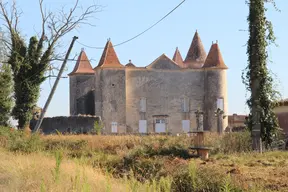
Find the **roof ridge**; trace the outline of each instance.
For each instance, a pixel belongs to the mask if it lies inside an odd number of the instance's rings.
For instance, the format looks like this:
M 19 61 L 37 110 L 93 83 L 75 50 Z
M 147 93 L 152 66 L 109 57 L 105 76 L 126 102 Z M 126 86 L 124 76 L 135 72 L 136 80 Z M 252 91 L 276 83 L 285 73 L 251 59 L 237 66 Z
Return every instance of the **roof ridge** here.
M 172 62 L 172 63 L 178 67 L 179 67 L 177 63 L 171 59 L 164 53 L 162 54 L 157 58 L 150 64 L 147 66 L 145 67 L 148 68 L 152 66 L 153 66 L 153 64 L 157 63 L 160 59 L 165 58 Z

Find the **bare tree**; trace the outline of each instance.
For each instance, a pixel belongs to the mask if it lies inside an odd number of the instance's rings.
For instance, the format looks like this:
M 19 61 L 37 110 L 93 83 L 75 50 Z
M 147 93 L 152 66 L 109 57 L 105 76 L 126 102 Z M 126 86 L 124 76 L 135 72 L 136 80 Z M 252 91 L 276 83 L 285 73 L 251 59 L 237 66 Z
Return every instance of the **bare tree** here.
M 10 53 L 8 56 L 9 60 L 8 62 L 11 66 L 13 73 L 15 100 L 16 104 L 13 110 L 13 115 L 18 121 L 19 127 L 23 128 L 28 126 L 32 116 L 31 111 L 36 104 L 40 93 L 40 85 L 47 77 L 51 77 L 51 75 L 45 76 L 45 72 L 55 68 L 50 66 L 50 62 L 54 60 L 59 60 L 61 53 L 55 51 L 57 44 L 64 36 L 81 25 L 92 25 L 89 21 L 94 15 L 96 13 L 100 11 L 100 6 L 94 4 L 86 8 L 79 5 L 79 0 L 76 0 L 75 4 L 71 7 L 69 11 L 65 11 L 64 7 L 59 11 L 55 13 L 51 11 L 46 11 L 44 5 L 44 0 L 39 0 L 39 8 L 42 21 L 40 34 L 31 37 L 28 43 L 25 41 L 18 27 L 22 12 L 18 9 L 15 0 L 9 7 L 9 4 L 3 0 L 0 0 L 0 15 L 5 24 L 4 25 L 7 29 L 10 36 L 9 41 L 5 41 L 6 46 L 10 49 Z M 80 15 L 76 15 L 78 11 L 82 11 Z

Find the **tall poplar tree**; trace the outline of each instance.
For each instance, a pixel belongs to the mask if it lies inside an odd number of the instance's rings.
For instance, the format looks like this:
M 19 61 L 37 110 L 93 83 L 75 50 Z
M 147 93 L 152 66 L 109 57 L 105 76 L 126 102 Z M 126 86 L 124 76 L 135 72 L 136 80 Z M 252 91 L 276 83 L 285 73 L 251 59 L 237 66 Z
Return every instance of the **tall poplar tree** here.
M 273 89 L 273 79 L 267 67 L 268 59 L 267 47 L 270 43 L 274 43 L 275 41 L 272 24 L 266 17 L 266 13 L 265 2 L 272 2 L 275 7 L 274 1 L 262 0 L 248 0 L 249 10 L 248 22 L 249 26 L 249 39 L 247 44 L 248 64 L 246 68 L 246 74 L 243 74 L 243 81 L 248 89 L 251 93 L 250 97 L 247 101 L 250 111 L 248 118 L 247 124 L 252 132 L 253 150 L 261 150 L 261 142 L 264 142 L 267 148 L 272 142 L 278 126 L 278 121 L 273 111 L 278 97 L 278 92 Z
M 10 67 L 7 63 L 7 49 L 4 42 L 2 42 L 6 39 L 4 34 L 0 28 L 0 126 L 7 126 L 10 118 L 11 118 L 11 112 L 13 105 L 13 85 L 12 72 Z
M 6 126 L 10 123 L 8 123 L 11 116 L 11 112 L 13 105 L 13 84 L 12 73 L 9 65 L 5 63 L 2 63 L 0 66 L 0 126 Z

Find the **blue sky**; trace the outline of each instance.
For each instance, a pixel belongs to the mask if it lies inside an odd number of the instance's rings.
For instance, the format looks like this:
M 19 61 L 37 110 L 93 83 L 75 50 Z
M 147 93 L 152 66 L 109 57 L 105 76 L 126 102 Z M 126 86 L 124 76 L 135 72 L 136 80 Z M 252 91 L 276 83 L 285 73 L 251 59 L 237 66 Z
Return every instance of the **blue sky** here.
M 247 64 L 246 45 L 248 37 L 247 29 L 248 25 L 246 20 L 248 13 L 248 7 L 245 3 L 245 0 L 219 0 L 217 1 L 205 0 L 198 1 L 194 0 L 186 0 L 186 2 L 166 19 L 145 34 L 130 42 L 115 48 L 121 63 L 126 64 L 130 58 L 134 64 L 138 66 L 146 66 L 163 53 L 171 57 L 173 56 L 176 46 L 178 46 L 183 57 L 185 57 L 196 29 L 197 29 L 208 54 L 212 41 L 218 40 L 221 51 L 225 62 L 229 69 L 227 73 L 228 87 L 229 113 L 236 113 L 240 114 L 247 113 L 248 109 L 245 104 L 246 96 L 246 91 L 241 79 L 241 73 Z M 143 1 L 127 0 L 97 0 L 96 3 L 103 6 L 102 11 L 96 14 L 94 19 L 90 20 L 95 26 L 83 25 L 76 31 L 69 33 L 60 43 L 64 46 L 62 51 L 67 48 L 74 34 L 79 37 L 79 41 L 90 46 L 104 46 L 108 38 L 111 38 L 113 45 L 126 40 L 143 31 L 166 14 L 183 0 L 166 1 L 168 0 L 147 0 Z M 277 5 L 281 9 L 281 13 L 277 12 L 269 5 L 268 18 L 273 21 L 278 47 L 272 46 L 269 51 L 271 60 L 274 62 L 268 65 L 276 75 L 277 88 L 282 94 L 284 98 L 288 96 L 287 90 L 288 86 L 286 53 L 287 55 L 286 45 L 288 45 L 288 29 L 287 25 L 288 11 L 288 2 L 284 1 L 276 0 Z M 18 5 L 23 11 L 20 26 L 24 36 L 30 37 L 35 34 L 35 31 L 40 31 L 40 13 L 38 7 L 38 0 L 18 0 Z M 48 109 L 46 116 L 54 116 L 69 115 L 69 79 L 61 79 L 59 85 L 52 101 Z M 55 11 L 64 5 L 69 6 L 73 5 L 74 0 L 45 0 L 47 9 Z M 49 80 L 41 86 L 41 96 L 38 103 L 40 107 L 43 107 L 51 89 Z M 93 67 L 97 65 L 103 50 L 85 48 L 86 53 L 90 59 L 93 59 L 92 63 Z M 83 46 L 76 42 L 71 55 L 78 54 Z M 67 75 L 73 68 L 76 62 L 68 62 L 67 70 L 64 75 Z M 79 0 L 84 7 L 92 3 L 94 0 Z

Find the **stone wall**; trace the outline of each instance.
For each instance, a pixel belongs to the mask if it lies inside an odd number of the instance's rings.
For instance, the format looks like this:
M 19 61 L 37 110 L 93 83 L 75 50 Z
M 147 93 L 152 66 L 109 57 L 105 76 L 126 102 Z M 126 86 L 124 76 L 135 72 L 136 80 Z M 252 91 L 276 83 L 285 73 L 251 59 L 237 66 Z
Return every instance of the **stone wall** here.
M 102 103 L 102 119 L 104 123 L 105 128 L 105 132 L 110 133 L 111 131 L 111 126 L 112 122 L 117 122 L 118 133 L 126 133 L 126 100 L 125 96 L 126 96 L 125 72 L 125 68 L 112 68 L 110 69 L 102 69 L 100 76 L 100 91 L 96 91 L 101 94 Z M 97 105 L 96 108 L 99 106 L 96 102 Z
M 57 130 L 62 133 L 75 133 L 73 134 L 80 133 L 87 133 L 93 130 L 95 121 L 99 121 L 99 117 L 93 116 L 67 116 L 69 117 L 63 116 L 58 117 L 44 118 L 40 129 L 41 129 L 44 134 L 53 134 L 57 132 L 56 130 Z M 33 126 L 37 122 L 33 122 L 32 120 L 30 127 L 35 127 Z
M 196 109 L 203 110 L 204 78 L 203 70 L 181 69 L 170 69 L 166 70 L 152 69 L 141 69 L 133 68 L 126 71 L 126 121 L 128 132 L 138 132 L 139 124 L 139 120 L 147 120 L 147 124 L 148 132 L 155 132 L 155 118 L 159 117 L 167 119 L 167 131 L 173 133 L 182 133 L 182 120 L 190 120 L 190 127 L 196 129 L 196 122 L 195 113 Z M 181 107 L 184 97 L 189 98 L 189 108 L 188 112 L 183 112 Z M 146 98 L 146 113 L 140 112 L 140 98 Z
M 69 77 L 70 91 L 70 115 L 78 115 L 77 103 L 77 99 L 88 93 L 89 91 L 94 90 L 94 75 L 87 75 L 83 74 L 85 75 L 77 75 L 71 76 Z

